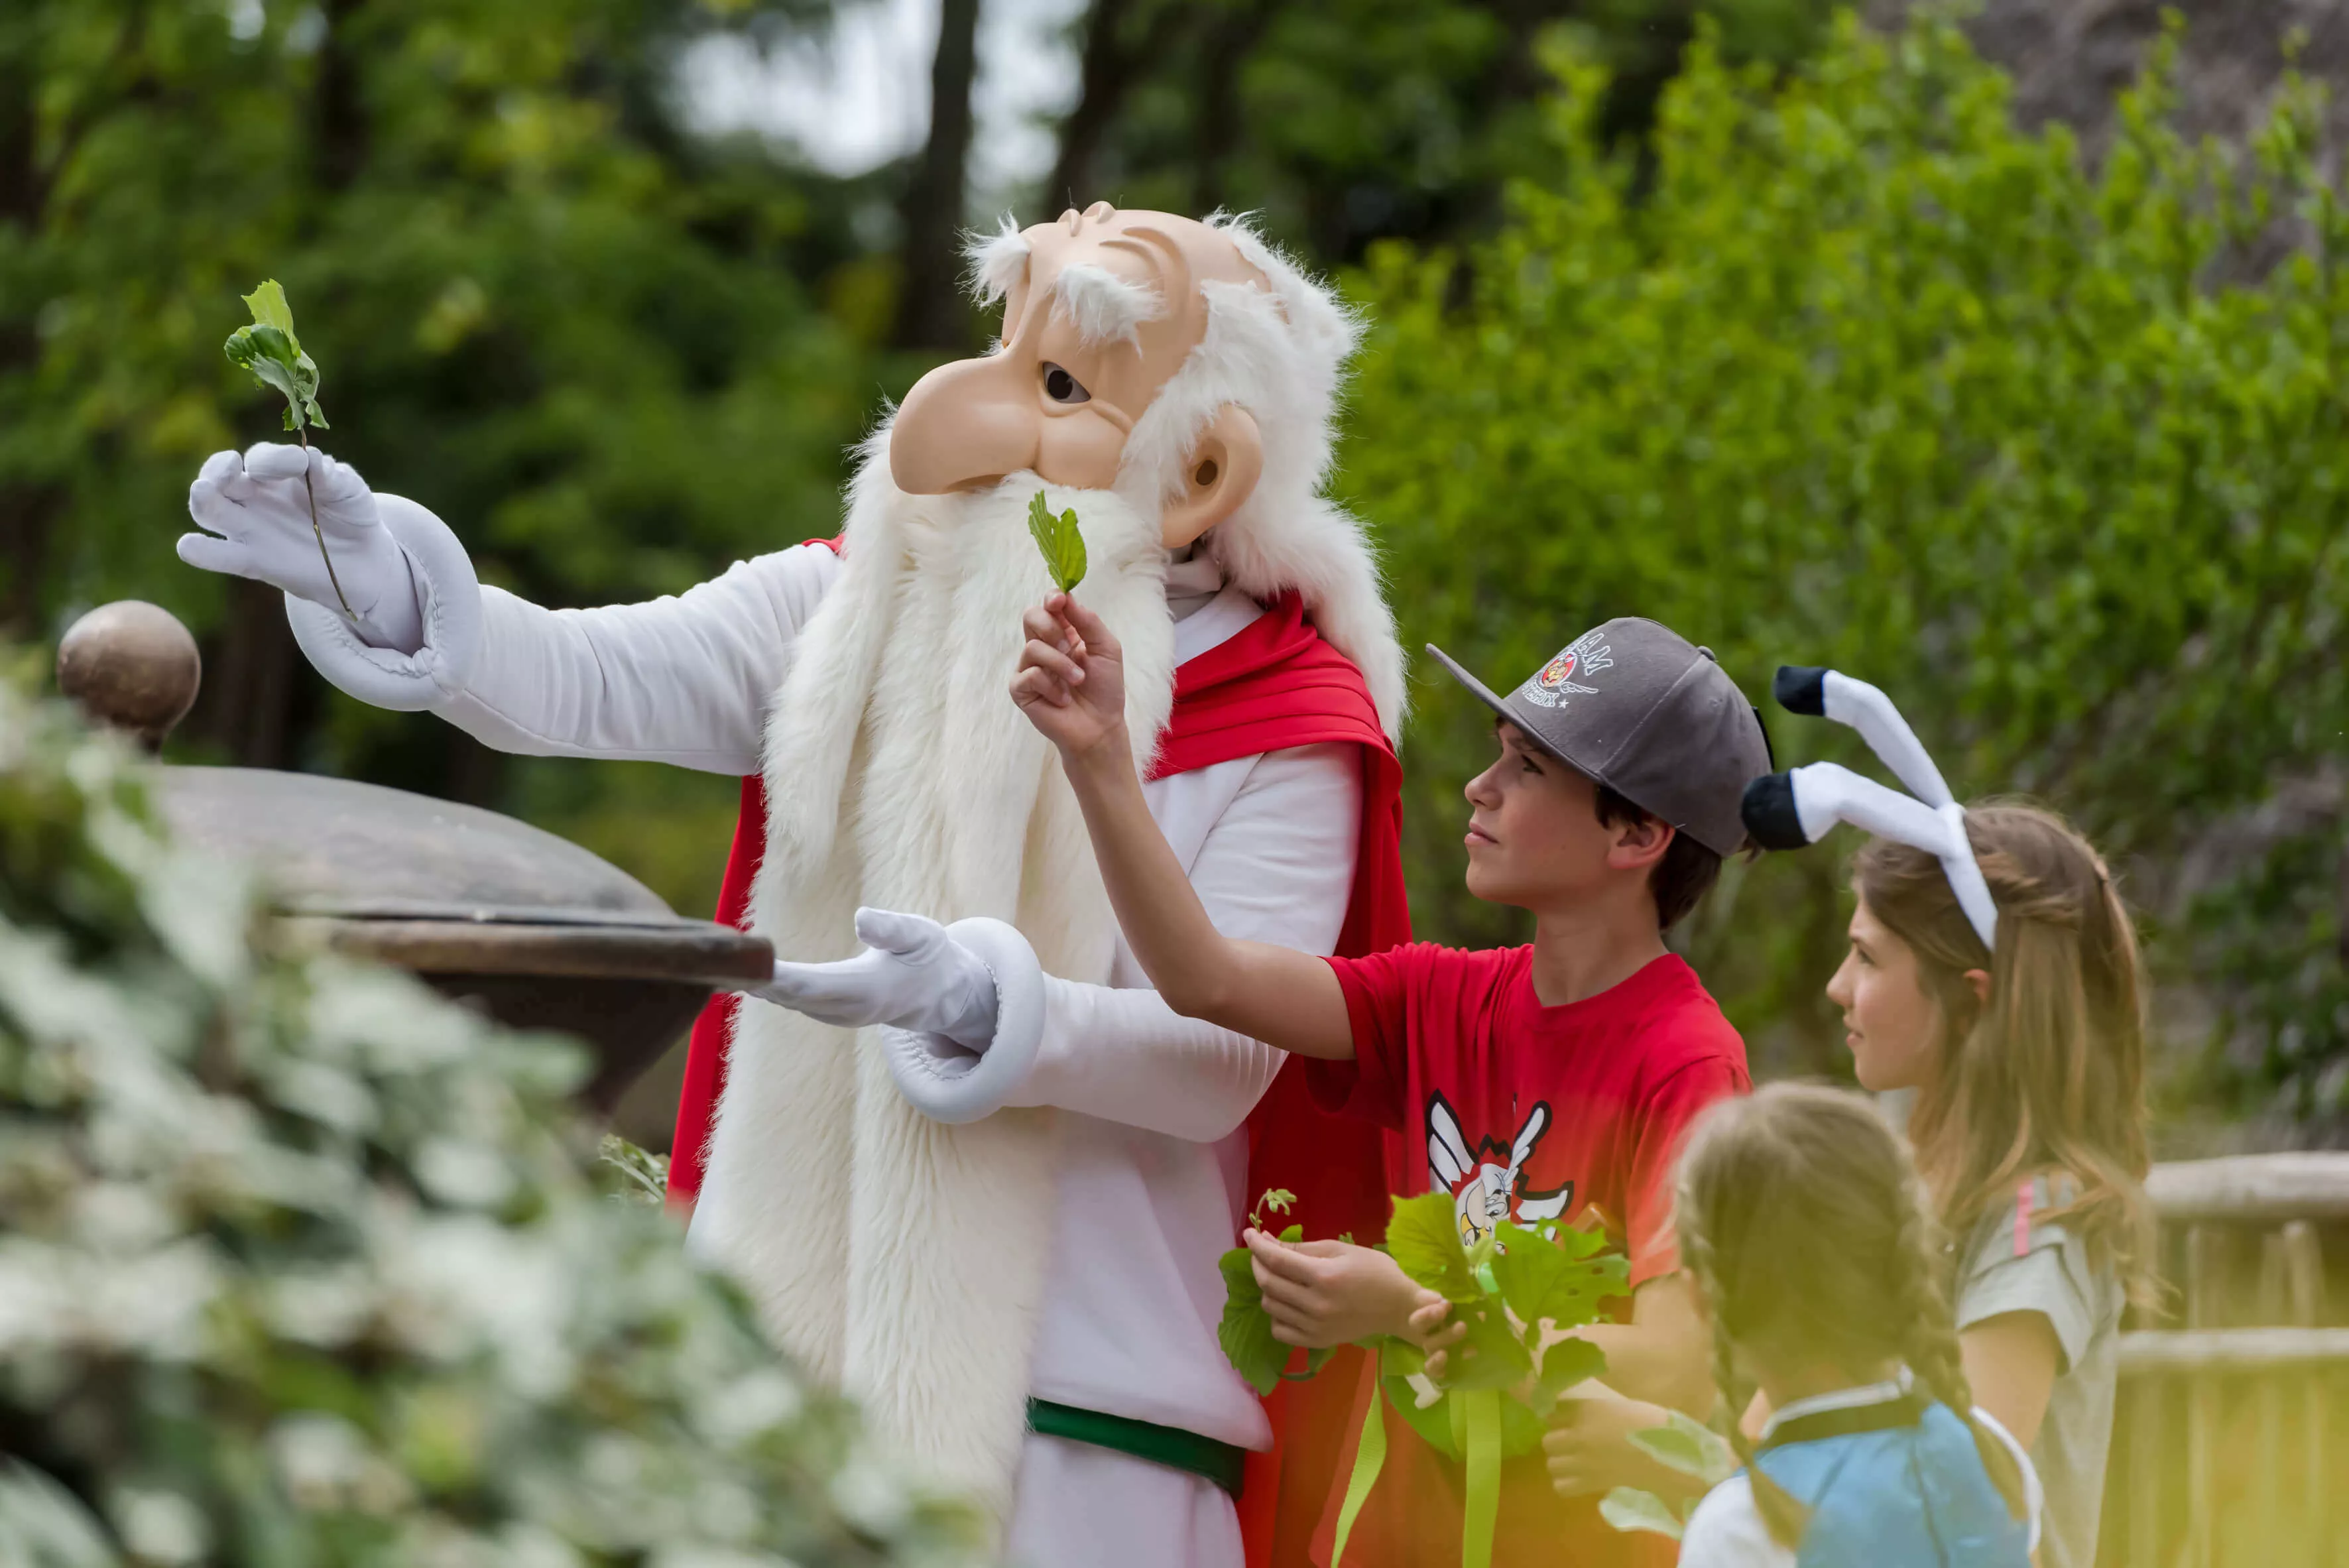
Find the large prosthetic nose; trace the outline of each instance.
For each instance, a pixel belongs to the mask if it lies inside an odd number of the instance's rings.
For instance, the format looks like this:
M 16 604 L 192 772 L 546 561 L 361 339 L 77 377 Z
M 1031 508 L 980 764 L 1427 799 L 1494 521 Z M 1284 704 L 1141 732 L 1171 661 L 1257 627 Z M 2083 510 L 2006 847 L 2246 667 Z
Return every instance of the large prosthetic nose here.
M 1030 366 L 1005 353 L 943 365 L 922 377 L 905 397 L 891 428 L 889 449 L 890 472 L 898 489 L 909 494 L 938 494 L 988 488 L 1011 473 L 1036 469 L 1040 460 L 1041 427 Z

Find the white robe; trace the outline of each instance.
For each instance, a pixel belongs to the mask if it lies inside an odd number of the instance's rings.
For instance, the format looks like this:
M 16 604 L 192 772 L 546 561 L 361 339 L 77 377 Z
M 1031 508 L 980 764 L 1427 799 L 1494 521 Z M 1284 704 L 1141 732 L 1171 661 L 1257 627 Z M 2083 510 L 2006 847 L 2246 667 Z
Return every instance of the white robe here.
M 1120 940 L 1110 986 L 1050 981 L 1044 1037 L 1033 1070 L 1007 1103 L 1063 1109 L 1054 1255 L 1030 1382 L 1038 1397 L 1263 1449 L 1270 1438 L 1259 1402 L 1226 1363 L 1215 1338 L 1224 1295 L 1216 1263 L 1247 1208 L 1245 1119 L 1285 1058 L 1268 1046 L 1171 1012 Z M 495 749 L 526 755 L 646 759 L 735 776 L 759 771 L 767 704 L 787 668 L 794 642 L 841 568 L 831 549 L 809 544 L 747 561 L 683 594 L 634 605 L 549 612 L 492 587 L 481 588 L 480 646 L 460 688 L 420 686 L 418 700 Z M 1360 765 L 1351 747 L 1309 747 L 1244 758 L 1146 784 L 1147 803 L 1220 931 L 1318 953 L 1332 951 L 1350 898 L 1361 807 Z M 1241 1562 L 1237 1518 L 1229 1498 L 1204 1479 L 1106 1450 L 1030 1434 L 1023 1454 L 1006 1553 L 1030 1568 L 1096 1568 L 1113 1550 L 1121 1568 L 1225 1568 Z M 1189 608 L 1174 628 L 1177 661 L 1194 658 L 1245 628 L 1262 610 L 1235 588 Z M 305 635 L 305 647 L 330 681 L 380 689 L 387 658 Z

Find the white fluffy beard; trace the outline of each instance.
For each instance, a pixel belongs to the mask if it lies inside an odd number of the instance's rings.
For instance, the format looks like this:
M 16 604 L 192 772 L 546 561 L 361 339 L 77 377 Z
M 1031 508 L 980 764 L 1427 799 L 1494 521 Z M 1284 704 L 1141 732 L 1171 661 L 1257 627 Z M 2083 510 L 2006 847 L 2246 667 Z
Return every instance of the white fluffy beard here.
M 769 813 L 765 856 L 752 890 L 752 928 L 791 958 L 828 961 L 854 954 L 853 911 L 862 903 L 952 920 L 984 914 L 1013 922 L 1031 942 L 1047 974 L 1099 984 L 1108 978 L 1115 928 L 1078 809 L 1050 748 L 1019 713 L 1007 692 L 1023 639 L 1019 617 L 1051 588 L 1025 518 L 1034 491 L 1078 511 L 1091 559 L 1080 593 L 1124 644 L 1129 729 L 1146 758 L 1170 709 L 1174 658 L 1158 526 L 1113 492 L 1068 492 L 1020 475 L 983 494 L 923 498 L 900 493 L 887 477 L 885 432 L 869 444 L 853 489 L 840 575 L 804 632 L 770 715 L 765 770 Z M 1030 1362 L 1054 1226 L 1054 1113 L 1009 1109 L 960 1128 L 926 1121 L 896 1095 L 874 1031 L 844 1031 L 748 999 L 739 1012 L 691 1243 L 747 1286 L 775 1339 L 813 1374 L 861 1398 L 877 1432 L 936 1484 L 973 1495 L 1006 1517 L 1024 1428 Z

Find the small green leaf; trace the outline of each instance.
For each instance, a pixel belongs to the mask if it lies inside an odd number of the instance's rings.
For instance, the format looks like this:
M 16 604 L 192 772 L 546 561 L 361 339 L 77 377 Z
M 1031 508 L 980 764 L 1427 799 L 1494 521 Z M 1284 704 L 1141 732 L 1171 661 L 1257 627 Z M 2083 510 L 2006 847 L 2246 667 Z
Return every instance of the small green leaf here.
M 1630 1433 L 1629 1441 L 1667 1467 L 1702 1480 L 1709 1487 L 1725 1480 L 1739 1468 L 1733 1449 L 1726 1439 L 1682 1412 L 1670 1411 L 1669 1425 Z
M 1217 1333 L 1218 1341 L 1232 1367 L 1261 1395 L 1268 1395 L 1278 1386 L 1289 1358 L 1290 1347 L 1276 1341 L 1253 1270 L 1250 1253 L 1245 1248 L 1233 1248 L 1220 1256 L 1219 1267 L 1226 1285 L 1226 1301 Z
M 1073 509 L 1054 515 L 1048 506 L 1040 490 L 1032 496 L 1028 518 L 1030 529 L 1056 586 L 1063 593 L 1071 593 L 1085 575 L 1088 564 L 1085 546 Z
M 1620 1485 L 1611 1490 L 1599 1502 L 1599 1511 L 1603 1519 L 1619 1532 L 1645 1532 L 1658 1533 L 1677 1541 L 1682 1537 L 1684 1522 L 1677 1512 L 1653 1493 Z
M 616 1195 L 626 1202 L 658 1207 L 666 1202 L 668 1168 L 668 1157 L 650 1152 L 616 1133 L 605 1133 L 598 1145 L 598 1164 L 613 1173 L 609 1180 L 620 1189 Z
M 1335 1346 L 1308 1349 L 1306 1356 L 1306 1363 L 1303 1371 L 1299 1373 L 1285 1372 L 1281 1375 L 1284 1381 L 1306 1381 L 1314 1377 L 1335 1353 Z
M 1570 1337 L 1553 1343 L 1543 1352 L 1540 1367 L 1532 1392 L 1532 1408 L 1547 1418 L 1566 1389 L 1604 1373 L 1608 1363 L 1604 1353 L 1598 1346 L 1581 1338 Z
M 289 304 L 280 284 L 273 279 L 264 281 L 253 293 L 242 297 L 256 325 L 275 330 L 293 345 L 293 353 L 298 355 L 299 349 Z
M 1477 1302 L 1483 1295 L 1462 1244 L 1453 1199 L 1444 1193 L 1431 1193 L 1410 1199 L 1394 1198 L 1385 1246 L 1408 1277 L 1455 1303 Z

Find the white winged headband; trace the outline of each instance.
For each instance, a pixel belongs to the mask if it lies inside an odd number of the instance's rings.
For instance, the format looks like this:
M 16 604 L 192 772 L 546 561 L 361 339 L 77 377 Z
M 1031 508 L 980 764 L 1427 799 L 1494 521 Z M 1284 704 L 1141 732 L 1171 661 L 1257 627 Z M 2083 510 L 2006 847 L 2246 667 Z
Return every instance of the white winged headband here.
M 1938 856 L 1958 903 L 1987 950 L 1995 950 L 1996 908 L 1966 830 L 1965 814 L 1926 750 L 1888 696 L 1877 687 L 1823 667 L 1782 665 L 1774 680 L 1774 694 L 1780 706 L 1794 713 L 1826 717 L 1853 727 L 1912 794 L 1905 795 L 1836 764 L 1821 762 L 1757 778 L 1747 786 L 1743 801 L 1743 819 L 1755 844 L 1769 850 L 1795 849 L 1820 841 L 1839 820 Z

